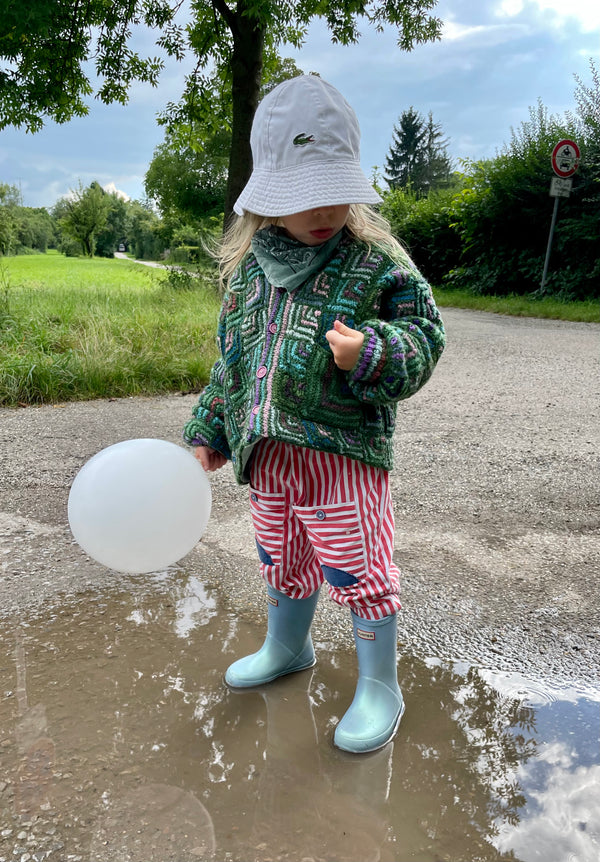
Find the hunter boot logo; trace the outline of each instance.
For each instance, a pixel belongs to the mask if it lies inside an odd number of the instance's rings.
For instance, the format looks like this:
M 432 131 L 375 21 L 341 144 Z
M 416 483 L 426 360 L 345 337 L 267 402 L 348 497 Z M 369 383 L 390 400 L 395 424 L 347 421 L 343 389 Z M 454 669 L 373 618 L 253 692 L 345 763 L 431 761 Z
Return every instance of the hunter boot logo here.
M 375 632 L 358 628 L 357 627 L 356 633 L 357 637 L 366 640 L 375 641 L 376 637 Z

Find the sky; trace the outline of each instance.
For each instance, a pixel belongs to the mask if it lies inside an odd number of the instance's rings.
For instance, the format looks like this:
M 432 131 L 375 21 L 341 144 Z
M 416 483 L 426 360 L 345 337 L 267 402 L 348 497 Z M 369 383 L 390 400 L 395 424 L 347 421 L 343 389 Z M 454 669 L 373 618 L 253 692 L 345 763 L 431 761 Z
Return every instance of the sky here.
M 395 127 L 402 113 L 413 106 L 426 118 L 430 111 L 448 142 L 447 152 L 457 168 L 461 159 L 493 158 L 541 101 L 552 115 L 575 110 L 576 75 L 591 86 L 590 58 L 600 67 L 600 2 L 593 0 L 440 0 L 433 12 L 445 22 L 441 41 L 417 46 L 409 53 L 399 51 L 393 27 L 379 34 L 365 22 L 359 43 L 352 46 L 333 46 L 323 23 L 313 22 L 301 51 L 283 45 L 279 53 L 293 58 L 304 72 L 316 72 L 339 89 L 356 111 L 362 131 L 361 164 L 369 177 L 376 165 L 382 175 Z M 164 131 L 156 122 L 157 113 L 181 95 L 184 75 L 193 63 L 167 62 L 158 87 L 134 84 L 128 104 L 106 106 L 92 99 L 88 116 L 60 125 L 49 121 L 41 132 L 31 135 L 22 130 L 6 129 L 0 132 L 0 182 L 20 188 L 23 205 L 52 207 L 61 196 L 94 180 L 133 199 L 144 199 L 144 176 L 157 146 L 163 141 Z M 148 35 L 139 35 L 140 46 L 153 56 L 157 53 Z

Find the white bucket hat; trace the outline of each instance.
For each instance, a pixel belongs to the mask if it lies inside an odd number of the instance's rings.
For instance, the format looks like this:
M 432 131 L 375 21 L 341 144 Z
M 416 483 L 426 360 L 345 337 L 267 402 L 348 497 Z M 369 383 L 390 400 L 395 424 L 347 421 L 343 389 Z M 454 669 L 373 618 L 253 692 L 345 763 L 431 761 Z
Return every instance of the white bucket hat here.
M 358 203 L 374 204 L 382 201 L 362 170 L 360 164 L 360 130 L 355 112 L 338 90 L 318 76 L 306 75 L 287 80 L 275 87 L 259 104 L 254 119 L 251 134 L 251 146 L 253 158 L 253 173 L 234 206 L 235 213 L 242 216 L 245 211 L 269 217 L 285 216 L 322 206 Z

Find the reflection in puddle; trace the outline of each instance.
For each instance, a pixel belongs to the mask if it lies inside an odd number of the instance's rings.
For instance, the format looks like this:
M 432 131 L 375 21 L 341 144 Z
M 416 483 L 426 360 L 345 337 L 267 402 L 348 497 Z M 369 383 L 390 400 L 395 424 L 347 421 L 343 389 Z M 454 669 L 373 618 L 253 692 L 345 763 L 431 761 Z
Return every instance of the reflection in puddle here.
M 384 860 L 510 860 L 556 862 L 596 860 L 599 856 L 600 799 L 599 694 L 565 691 L 554 694 L 515 675 L 499 675 L 449 663 L 401 660 L 400 675 L 408 706 L 397 740 L 381 751 L 358 758 L 332 747 L 333 728 L 352 698 L 355 678 L 354 657 L 318 643 L 318 665 L 310 671 L 285 678 L 258 691 L 230 692 L 221 677 L 230 660 L 261 645 L 263 633 L 219 610 L 217 596 L 196 577 L 171 572 L 154 582 L 140 579 L 138 589 L 109 596 L 89 595 L 47 612 L 46 616 L 0 627 L 0 861 L 187 862 L 202 860 Z
M 500 827 L 497 845 L 502 850 L 512 848 L 519 859 L 549 859 L 594 862 L 600 858 L 600 765 L 599 736 L 600 726 L 598 702 L 576 697 L 573 702 L 561 701 L 548 703 L 536 711 L 538 737 L 545 741 L 538 745 L 537 757 L 519 765 L 514 774 L 514 781 L 527 789 L 527 806 L 520 820 L 511 827 Z

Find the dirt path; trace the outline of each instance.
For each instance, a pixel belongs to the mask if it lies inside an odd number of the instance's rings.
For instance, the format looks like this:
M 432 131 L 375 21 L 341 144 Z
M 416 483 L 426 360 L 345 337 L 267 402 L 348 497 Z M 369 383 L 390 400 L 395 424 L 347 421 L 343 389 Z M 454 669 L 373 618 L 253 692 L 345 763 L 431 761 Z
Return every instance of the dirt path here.
M 132 262 L 154 268 L 158 268 L 165 269 L 170 268 L 165 265 L 154 261 L 148 261 L 137 259 L 133 259 L 129 257 L 126 253 L 120 252 L 114 252 L 114 257 L 118 259 L 129 260 Z
M 475 661 L 491 668 L 520 671 L 558 682 L 595 683 L 600 662 L 600 350 L 600 326 L 525 319 L 447 309 L 444 315 L 448 331 L 448 348 L 431 382 L 416 396 L 400 406 L 392 484 L 396 511 L 396 559 L 403 573 L 403 612 L 400 627 L 401 648 L 419 655 Z M 177 441 L 195 399 L 194 395 L 95 401 L 0 412 L 0 614 L 23 614 L 90 587 L 102 589 L 116 577 L 85 557 L 71 539 L 66 517 L 67 492 L 77 471 L 92 454 L 119 440 L 135 437 L 155 437 Z M 183 563 L 222 590 L 229 604 L 243 614 L 263 614 L 262 587 L 257 576 L 254 543 L 246 505 L 246 490 L 235 485 L 229 466 L 214 476 L 214 512 L 205 538 Z M 350 641 L 346 615 L 323 597 L 314 630 L 341 645 Z

